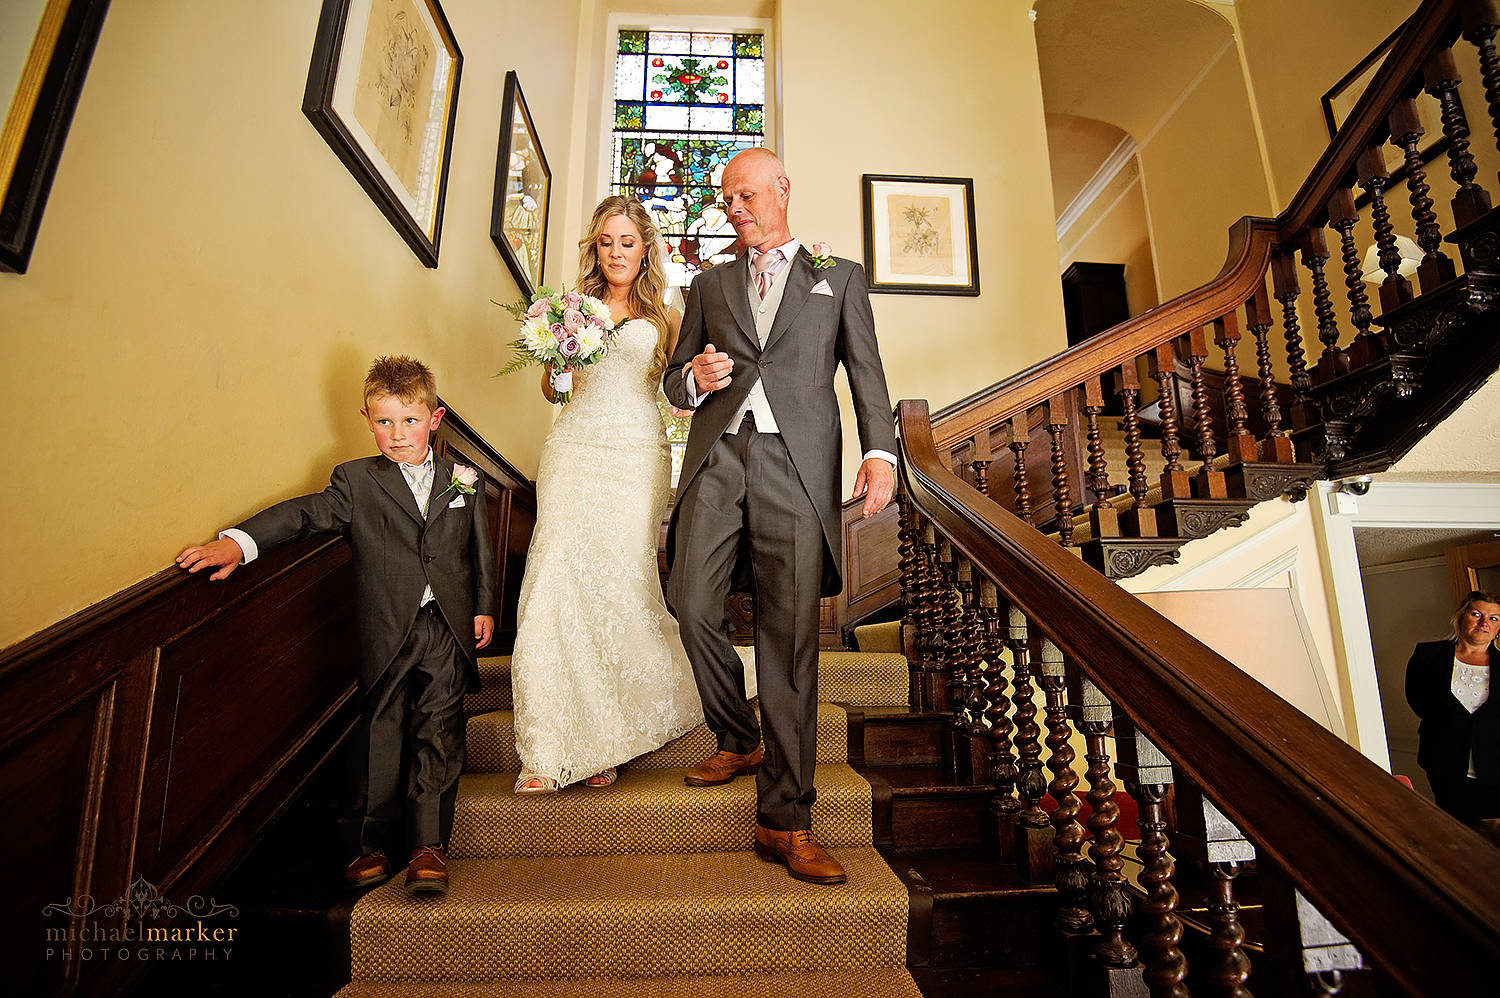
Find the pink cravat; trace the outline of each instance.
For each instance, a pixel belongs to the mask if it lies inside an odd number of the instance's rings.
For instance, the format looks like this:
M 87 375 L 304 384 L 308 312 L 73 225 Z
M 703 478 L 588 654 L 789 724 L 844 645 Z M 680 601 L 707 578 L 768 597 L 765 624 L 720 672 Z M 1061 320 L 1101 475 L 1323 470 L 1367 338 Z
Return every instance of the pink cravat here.
M 784 258 L 778 248 L 767 252 L 759 254 L 753 262 L 755 273 L 755 283 L 760 298 L 764 299 L 768 293 Z

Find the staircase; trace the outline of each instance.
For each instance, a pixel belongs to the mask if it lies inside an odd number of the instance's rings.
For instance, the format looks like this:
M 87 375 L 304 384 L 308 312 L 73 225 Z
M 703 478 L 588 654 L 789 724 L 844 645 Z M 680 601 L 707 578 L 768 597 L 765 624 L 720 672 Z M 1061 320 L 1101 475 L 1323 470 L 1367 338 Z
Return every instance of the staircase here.
M 484 689 L 469 700 L 469 754 L 450 847 L 452 887 L 442 900 L 411 900 L 397 878 L 363 896 L 349 918 L 352 982 L 338 994 L 345 996 L 510 995 L 921 995 L 906 970 L 909 891 L 875 849 L 871 786 L 850 767 L 848 714 L 830 701 L 819 708 L 818 798 L 812 817 L 819 839 L 849 870 L 849 884 L 824 888 L 792 880 L 781 866 L 763 863 L 749 848 L 755 813 L 754 779 L 743 778 L 720 788 L 688 788 L 682 771 L 713 752 L 716 741 L 704 726 L 623 767 L 615 786 L 599 790 L 575 786 L 555 795 L 519 796 L 511 792 L 520 766 L 513 739 L 508 656 L 483 660 Z M 828 655 L 821 681 L 824 699 L 883 706 L 905 702 L 909 679 L 901 655 Z

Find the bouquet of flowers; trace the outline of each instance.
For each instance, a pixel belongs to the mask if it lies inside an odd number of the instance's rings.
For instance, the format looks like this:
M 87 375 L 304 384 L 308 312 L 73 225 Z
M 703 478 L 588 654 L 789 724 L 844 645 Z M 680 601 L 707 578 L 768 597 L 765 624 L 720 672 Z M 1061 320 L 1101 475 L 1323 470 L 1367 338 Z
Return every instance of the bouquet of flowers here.
M 570 400 L 572 369 L 596 363 L 605 357 L 617 328 L 612 322 L 609 307 L 597 298 L 572 291 L 554 291 L 544 286 L 530 301 L 504 306 L 521 324 L 521 335 L 509 344 L 518 353 L 496 376 L 505 375 L 532 365 L 544 365 L 548 368 L 555 401 L 563 405 Z

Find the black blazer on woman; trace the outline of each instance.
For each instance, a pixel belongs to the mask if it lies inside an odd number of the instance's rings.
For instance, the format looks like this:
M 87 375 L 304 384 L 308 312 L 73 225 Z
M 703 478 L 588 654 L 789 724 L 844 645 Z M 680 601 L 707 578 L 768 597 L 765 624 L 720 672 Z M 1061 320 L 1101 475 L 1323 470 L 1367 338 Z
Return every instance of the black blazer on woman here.
M 1466 777 L 1472 748 L 1476 779 L 1483 784 L 1500 785 L 1500 684 L 1493 679 L 1489 699 L 1471 715 L 1451 693 L 1455 644 L 1452 640 L 1419 643 L 1408 663 L 1405 686 L 1407 701 L 1420 719 L 1418 762 L 1431 778 L 1450 780 Z

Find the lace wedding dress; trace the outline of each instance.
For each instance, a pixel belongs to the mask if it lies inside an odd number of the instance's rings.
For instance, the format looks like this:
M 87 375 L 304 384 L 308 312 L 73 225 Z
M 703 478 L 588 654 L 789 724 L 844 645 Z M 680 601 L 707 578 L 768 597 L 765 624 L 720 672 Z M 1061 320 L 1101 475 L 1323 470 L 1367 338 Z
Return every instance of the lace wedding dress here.
M 701 703 L 676 624 L 664 605 L 657 565 L 658 536 L 670 489 L 669 450 L 656 400 L 657 384 L 646 379 L 656 341 L 655 327 L 644 319 L 624 323 L 604 361 L 574 372 L 571 401 L 562 408 L 544 445 L 537 481 L 538 516 L 518 605 L 518 630 L 512 660 L 515 734 L 524 772 L 568 785 L 654 749 L 695 727 L 702 719 Z

